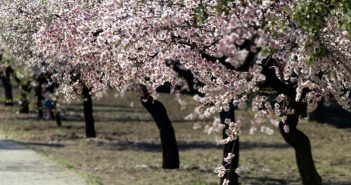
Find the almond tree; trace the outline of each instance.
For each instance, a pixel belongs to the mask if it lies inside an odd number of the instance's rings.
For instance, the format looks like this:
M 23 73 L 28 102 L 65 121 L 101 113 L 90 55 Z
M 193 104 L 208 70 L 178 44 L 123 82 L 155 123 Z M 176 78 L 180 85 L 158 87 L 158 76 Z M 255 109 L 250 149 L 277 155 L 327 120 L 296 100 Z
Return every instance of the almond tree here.
M 91 84 L 86 84 L 82 71 L 87 71 L 90 66 L 85 67 L 83 64 L 74 65 L 70 57 L 69 53 L 67 53 L 66 58 L 46 58 L 44 54 L 37 54 L 35 46 L 35 34 L 39 32 L 41 27 L 45 24 L 49 23 L 56 16 L 53 12 L 60 7 L 66 5 L 64 1 L 46 1 L 4 1 L 1 7 L 2 10 L 1 15 L 2 38 L 8 47 L 17 56 L 18 61 L 29 66 L 37 66 L 41 73 L 46 74 L 51 74 L 51 82 L 60 84 L 60 91 L 69 96 L 73 96 L 75 91 L 84 98 L 84 112 L 86 120 L 86 133 L 87 137 L 95 137 L 96 135 L 94 125 L 94 121 L 92 113 Z M 55 63 L 51 61 L 56 60 Z
M 233 105 L 242 108 L 252 101 L 252 107 L 256 113 L 252 122 L 252 132 L 258 129 L 271 133 L 271 129 L 263 124 L 267 118 L 279 126 L 282 136 L 295 150 L 298 167 L 304 184 L 322 184 L 321 179 L 314 165 L 309 138 L 296 127 L 300 116 L 305 109 L 309 111 L 314 110 L 323 97 L 332 96 L 347 110 L 350 106 L 350 31 L 350 3 L 346 1 L 319 0 L 315 1 L 301 0 L 274 1 L 266 0 L 239 1 L 223 0 L 182 0 L 164 1 L 138 0 L 134 1 L 112 0 L 93 1 L 82 0 L 78 2 L 50 1 L 38 1 L 36 5 L 44 6 L 43 11 L 31 16 L 24 16 L 32 27 L 18 26 L 24 29 L 12 38 L 26 38 L 23 34 L 35 28 L 29 50 L 45 61 L 45 68 L 58 72 L 52 78 L 65 84 L 63 89 L 66 94 L 75 89 L 81 80 L 91 91 L 96 92 L 111 86 L 122 92 L 132 85 L 145 85 L 153 96 L 157 93 L 157 88 L 167 82 L 174 88 L 179 77 L 177 72 L 169 66 L 169 62 L 176 62 L 191 72 L 195 79 L 202 84 L 196 90 L 205 96 L 199 97 L 200 106 L 195 109 L 193 116 L 206 117 L 219 112 L 228 112 Z M 222 179 L 222 184 L 236 184 L 237 180 L 231 178 L 234 172 L 233 165 L 234 154 L 229 151 L 224 160 L 225 164 L 216 170 Z M 226 144 L 235 141 L 240 133 L 240 125 L 229 116 L 223 119 L 226 138 L 219 142 Z M 5 20 L 18 19 L 18 14 L 24 15 L 26 11 L 14 8 L 16 16 L 8 16 L 4 8 Z M 15 35 L 7 30 L 6 34 Z M 38 63 L 42 60 L 30 60 Z
M 286 1 L 282 2 L 268 1 L 235 2 L 213 1 L 136 1 L 132 2 L 107 1 L 103 12 L 108 12 L 103 20 L 111 24 L 106 24 L 107 31 L 101 34 L 101 44 L 116 43 L 104 51 L 108 54 L 119 53 L 117 62 L 124 61 L 133 62 L 148 77 L 145 83 L 155 87 L 163 82 L 158 79 L 175 78 L 172 73 L 161 73 L 160 66 L 166 65 L 164 61 L 171 60 L 176 60 L 192 72 L 196 78 L 205 85 L 198 90 L 206 95 L 198 100 L 203 104 L 195 110 L 205 116 L 224 110 L 228 110 L 231 103 L 243 107 L 249 100 L 253 102 L 253 107 L 257 114 L 252 122 L 254 130 L 258 128 L 265 129 L 262 124 L 267 117 L 275 123 L 280 119 L 279 125 L 283 138 L 294 147 L 299 170 L 304 184 L 321 184 L 321 180 L 314 166 L 309 139 L 296 127 L 301 113 L 306 109 L 311 112 L 317 105 L 323 96 L 334 96 L 344 108 L 349 109 L 350 72 L 348 20 L 349 3 L 345 1 L 336 2 L 332 1 Z M 235 139 L 239 131 L 236 124 L 229 121 L 227 132 L 229 137 L 221 142 L 226 143 Z M 149 70 L 150 63 L 159 69 Z M 267 94 L 276 101 L 269 102 Z M 228 175 L 225 169 L 221 176 Z M 227 179 L 222 183 L 230 183 Z

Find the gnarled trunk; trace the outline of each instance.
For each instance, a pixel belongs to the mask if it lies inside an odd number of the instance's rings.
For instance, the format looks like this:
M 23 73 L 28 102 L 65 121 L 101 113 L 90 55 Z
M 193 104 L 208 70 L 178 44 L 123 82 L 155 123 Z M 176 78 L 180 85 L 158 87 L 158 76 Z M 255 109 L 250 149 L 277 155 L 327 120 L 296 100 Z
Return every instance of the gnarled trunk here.
M 93 109 L 92 98 L 90 93 L 90 89 L 84 84 L 83 85 L 83 89 L 82 93 L 84 101 L 83 105 L 84 107 L 84 112 L 86 131 L 86 137 L 88 138 L 92 138 L 96 137 L 96 133 L 94 124 Z
M 236 156 L 232 159 L 231 165 L 229 165 L 225 166 L 227 170 L 229 170 L 230 171 L 226 173 L 228 174 L 222 178 L 221 179 L 220 184 L 222 184 L 225 178 L 229 180 L 229 185 L 238 185 L 239 183 L 239 179 L 238 174 L 234 171 L 238 168 L 239 164 L 239 147 L 240 149 L 239 142 L 239 137 L 234 141 L 230 142 L 224 145 L 223 152 L 223 158 L 227 157 L 228 153 L 232 153 Z M 235 110 L 233 106 L 231 105 L 229 111 L 222 111 L 220 112 L 221 124 L 225 124 L 225 119 L 229 119 L 233 122 L 235 122 Z M 225 131 L 225 129 L 223 129 L 222 136 L 223 134 L 223 139 L 227 138 L 228 136 Z M 226 163 L 223 159 L 223 165 L 227 164 Z M 227 129 L 227 124 L 226 127 Z
M 281 134 L 286 142 L 292 146 L 295 150 L 296 159 L 299 171 L 302 181 L 304 185 L 322 185 L 322 180 L 317 171 L 315 167 L 312 155 L 311 147 L 310 142 L 307 136 L 301 131 L 297 129 L 297 126 L 301 112 L 303 108 L 298 106 L 294 106 L 295 113 L 287 116 L 286 124 L 289 128 L 289 131 L 287 132 L 284 131 L 284 123 L 280 122 L 279 126 Z
M 148 111 L 151 115 L 155 121 L 160 132 L 160 135 L 162 147 L 162 154 L 163 160 L 162 167 L 165 169 L 178 169 L 179 167 L 179 154 L 178 147 L 175 135 L 174 129 L 170 120 L 169 119 L 166 109 L 160 101 L 154 100 L 151 96 L 147 96 L 147 98 L 141 98 L 141 102 L 142 104 Z
M 262 72 L 266 77 L 266 82 L 260 86 L 267 87 L 275 89 L 278 92 L 285 95 L 289 101 L 288 104 L 288 108 L 294 110 L 294 113 L 287 115 L 286 123 L 279 122 L 280 133 L 288 144 L 289 144 L 294 148 L 298 167 L 301 178 L 304 185 L 319 185 L 323 183 L 315 167 L 312 155 L 311 146 L 308 137 L 304 133 L 297 129 L 297 125 L 300 117 L 306 109 L 307 105 L 301 100 L 298 102 L 296 102 L 296 83 L 286 83 L 285 81 L 281 81 L 277 76 L 274 67 L 278 67 L 277 61 L 276 61 L 270 57 L 264 63 Z M 301 99 L 306 96 L 308 89 L 302 89 Z M 288 132 L 285 132 L 284 126 L 288 126 Z

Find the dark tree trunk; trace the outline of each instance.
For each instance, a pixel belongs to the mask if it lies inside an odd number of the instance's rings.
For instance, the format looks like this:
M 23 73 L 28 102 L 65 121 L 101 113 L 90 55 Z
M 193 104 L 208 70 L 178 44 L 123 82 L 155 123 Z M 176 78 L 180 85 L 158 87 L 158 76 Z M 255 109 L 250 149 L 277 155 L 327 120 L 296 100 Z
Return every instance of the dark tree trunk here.
M 50 117 L 56 121 L 57 127 L 62 127 L 61 117 L 60 110 L 58 106 L 58 97 L 57 97 L 53 99 L 52 98 L 53 107 L 50 111 Z M 50 92 L 52 94 L 54 94 L 55 90 L 60 86 L 56 83 L 51 83 L 47 88 L 46 90 Z
M 289 127 L 289 132 L 284 132 L 284 123 L 280 122 L 279 126 L 281 134 L 286 142 L 292 146 L 295 150 L 296 159 L 300 175 L 301 175 L 302 181 L 304 185 L 322 185 L 322 180 L 317 171 L 315 167 L 312 155 L 311 147 L 309 139 L 303 132 L 297 129 L 297 126 L 301 112 L 304 108 L 300 106 L 294 106 L 295 114 L 288 115 L 286 123 Z
M 14 105 L 13 100 L 12 86 L 9 78 L 5 77 L 3 77 L 1 78 L 4 86 L 5 94 L 5 105 L 8 106 L 12 106 Z
M 61 116 L 59 111 L 56 111 L 55 116 L 54 117 L 58 128 L 62 127 Z
M 22 84 L 20 84 L 21 91 L 20 104 L 20 108 L 19 112 L 22 113 L 29 113 L 29 94 L 31 89 L 30 82 L 22 82 Z
M 26 100 L 21 100 L 19 112 L 22 113 L 26 114 L 29 113 L 29 103 L 28 99 L 24 99 Z
M 61 118 L 60 110 L 58 106 L 58 100 L 56 99 L 54 100 L 53 101 L 53 105 L 54 103 L 53 109 L 50 110 L 51 118 L 56 121 L 57 126 L 58 128 L 62 127 L 62 123 Z
M 225 178 L 229 180 L 229 185 L 238 185 L 239 183 L 239 179 L 238 174 L 234 171 L 238 168 L 239 164 L 239 147 L 240 149 L 239 142 L 239 137 L 234 141 L 230 142 L 224 145 L 223 152 L 223 158 L 227 157 L 228 153 L 232 153 L 236 156 L 232 159 L 231 165 L 227 165 L 225 166 L 227 170 L 229 170 L 230 171 L 226 173 L 228 174 L 222 178 L 221 179 L 220 184 L 222 184 Z M 235 122 L 235 110 L 233 106 L 231 105 L 229 111 L 221 111 L 220 113 L 221 123 L 226 125 L 225 128 L 229 127 L 225 124 L 225 119 L 229 119 L 233 122 Z M 223 129 L 223 139 L 227 138 L 228 136 L 225 131 L 225 129 Z M 226 163 L 223 159 L 223 165 L 227 164 Z
M 37 103 L 38 118 L 41 119 L 43 118 L 43 107 L 42 103 L 44 99 L 42 90 L 43 91 L 42 87 L 45 82 L 45 78 L 41 75 L 35 80 L 37 81 L 37 85 L 35 87 L 35 94 L 37 98 L 37 102 L 36 105 Z
M 174 130 L 171 122 L 168 117 L 166 109 L 160 101 L 154 100 L 151 96 L 147 96 L 147 98 L 143 98 L 142 97 L 141 102 L 151 115 L 155 121 L 160 132 L 161 141 L 162 147 L 162 152 L 163 162 L 162 167 L 165 169 L 178 169 L 179 167 L 179 156 L 178 147 L 176 139 Z
M 5 92 L 5 106 L 12 106 L 14 105 L 13 101 L 13 97 L 11 81 L 11 74 L 13 71 L 11 67 L 7 67 L 3 75 L 1 75 L 1 80 L 2 80 Z
M 84 101 L 83 106 L 84 104 L 84 113 L 86 129 L 86 137 L 88 138 L 92 138 L 96 137 L 96 133 L 94 124 L 93 109 L 92 98 L 90 92 L 91 92 L 89 88 L 84 84 L 83 85 L 83 89 L 82 93 Z

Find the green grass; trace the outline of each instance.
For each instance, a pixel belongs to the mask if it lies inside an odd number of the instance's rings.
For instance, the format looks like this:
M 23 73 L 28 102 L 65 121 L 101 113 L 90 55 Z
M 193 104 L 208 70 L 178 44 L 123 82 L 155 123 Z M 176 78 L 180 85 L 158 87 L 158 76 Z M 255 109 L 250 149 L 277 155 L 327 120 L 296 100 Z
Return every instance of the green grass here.
M 88 183 L 92 185 L 104 185 L 104 183 L 102 183 L 102 179 L 99 177 L 88 175 L 86 177 Z

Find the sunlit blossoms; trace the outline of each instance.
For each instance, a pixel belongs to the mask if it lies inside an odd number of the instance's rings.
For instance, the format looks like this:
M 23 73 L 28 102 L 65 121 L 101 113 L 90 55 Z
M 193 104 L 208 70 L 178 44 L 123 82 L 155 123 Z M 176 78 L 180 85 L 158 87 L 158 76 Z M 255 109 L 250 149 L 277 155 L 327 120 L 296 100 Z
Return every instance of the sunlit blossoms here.
M 295 0 L 277 1 L 263 0 L 241 1 L 209 0 L 182 0 L 164 1 L 138 0 L 134 1 L 114 0 L 44 1 L 39 0 L 29 1 L 4 1 L 0 7 L 1 35 L 10 49 L 27 64 L 40 66 L 44 70 L 52 73 L 52 79 L 63 84 L 62 89 L 67 95 L 74 90 L 79 91 L 78 83 L 82 82 L 94 91 L 101 91 L 109 87 L 124 91 L 131 85 L 143 84 L 154 93 L 159 86 L 167 82 L 174 86 L 180 76 L 169 66 L 173 62 L 179 62 L 184 69 L 191 71 L 196 81 L 203 85 L 195 87 L 204 95 L 196 98 L 200 103 L 191 116 L 208 117 L 223 110 L 228 110 L 231 103 L 242 109 L 250 103 L 255 113 L 250 133 L 258 130 L 272 135 L 272 129 L 263 125 L 268 120 L 276 126 L 281 120 L 284 124 L 284 131 L 289 133 L 288 116 L 296 113 L 296 104 L 302 103 L 307 105 L 307 111 L 313 111 L 322 99 L 333 97 L 346 109 L 350 109 L 351 60 L 350 21 L 350 3 L 346 1 L 319 1 Z M 226 131 L 229 137 L 223 140 L 223 144 L 234 140 L 241 131 L 236 123 L 227 123 L 229 127 Z M 226 170 L 218 167 L 217 172 L 222 178 Z M 233 156 L 229 156 L 225 159 L 229 162 Z
M 223 185 L 229 185 L 230 181 L 226 179 L 225 179 L 222 184 Z
M 274 59 L 274 64 L 269 67 L 283 84 L 296 84 L 296 101 L 303 99 L 309 104 L 309 110 L 313 110 L 321 97 L 331 94 L 346 108 L 348 107 L 350 56 L 348 48 L 350 44 L 346 21 L 348 7 L 346 3 L 335 3 L 335 7 L 327 14 L 323 15 L 327 19 L 319 24 L 309 28 L 307 23 L 300 20 L 302 15 L 308 13 L 304 8 L 309 2 L 286 1 L 282 2 L 264 1 L 239 2 L 223 4 L 214 0 L 198 1 L 138 1 L 128 2 L 115 0 L 97 1 L 82 0 L 78 3 L 62 1 L 14 1 L 14 3 L 5 1 L 1 7 L 1 34 L 9 48 L 16 54 L 31 64 L 37 64 L 56 73 L 53 78 L 72 78 L 75 74 L 95 89 L 104 89 L 108 84 L 117 88 L 132 82 L 148 84 L 153 89 L 167 81 L 174 83 L 178 75 L 168 67 L 167 61 L 178 61 L 187 69 L 191 70 L 197 80 L 204 84 L 199 90 L 207 95 L 198 99 L 204 104 L 200 112 L 211 114 L 226 108 L 230 102 L 245 108 L 246 101 L 257 98 L 250 96 L 260 93 L 268 75 L 263 72 L 267 59 Z M 318 4 L 320 11 L 324 11 L 323 4 Z M 286 107 L 280 107 L 282 114 Z M 309 91 L 301 95 L 307 88 Z
M 228 153 L 228 155 L 225 159 L 224 157 L 224 161 L 230 164 L 232 160 L 235 156 L 234 154 L 230 153 Z
M 224 177 L 225 173 L 226 175 L 226 170 L 224 166 L 221 166 L 217 168 L 216 167 L 215 171 L 218 175 L 218 177 Z

